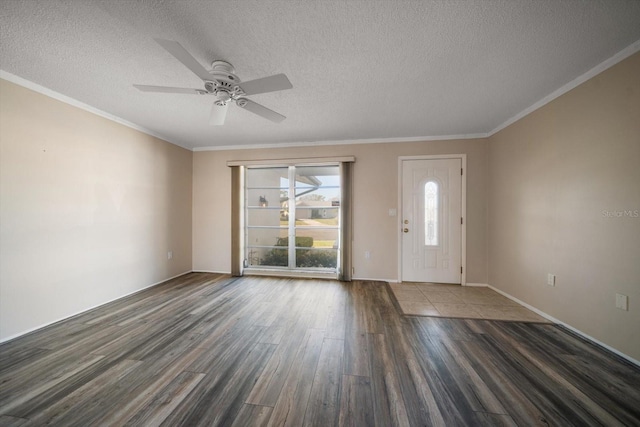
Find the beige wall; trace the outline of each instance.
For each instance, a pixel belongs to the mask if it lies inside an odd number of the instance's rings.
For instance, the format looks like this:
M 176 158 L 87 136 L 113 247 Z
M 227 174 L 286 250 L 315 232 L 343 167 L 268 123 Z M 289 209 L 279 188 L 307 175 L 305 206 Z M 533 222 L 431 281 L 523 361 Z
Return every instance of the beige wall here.
M 640 54 L 636 54 L 597 76 L 491 137 L 489 145 L 489 283 L 498 288 L 640 361 L 640 219 L 636 215 L 617 217 L 615 212 L 640 211 Z M 629 312 L 615 309 L 615 292 L 629 296 Z M 547 273 L 556 273 L 557 287 L 546 286 Z
M 192 152 L 0 79 L 0 341 L 135 291 L 191 269 Z M 167 260 L 168 250 L 173 250 L 173 259 Z
M 230 199 L 231 177 L 230 169 L 226 165 L 227 160 L 246 160 L 354 155 L 356 159 L 354 170 L 354 229 L 353 262 L 356 278 L 371 278 L 383 280 L 397 280 L 398 218 L 388 216 L 389 208 L 398 208 L 398 156 L 448 154 L 467 154 L 467 191 L 468 195 L 467 220 L 467 282 L 487 283 L 486 218 L 486 204 L 487 140 L 455 140 L 446 141 L 342 145 L 271 149 L 194 152 L 194 201 L 193 218 L 194 270 L 229 272 L 231 267 Z M 365 259 L 364 251 L 371 251 L 371 259 Z

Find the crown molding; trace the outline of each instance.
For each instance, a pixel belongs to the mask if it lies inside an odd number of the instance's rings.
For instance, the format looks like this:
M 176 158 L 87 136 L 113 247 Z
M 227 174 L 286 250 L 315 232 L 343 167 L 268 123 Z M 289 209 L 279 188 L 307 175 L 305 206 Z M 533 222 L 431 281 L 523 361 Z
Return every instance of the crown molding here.
M 219 151 L 240 150 L 253 149 L 276 148 L 306 147 L 313 146 L 349 145 L 366 144 L 391 143 L 408 142 L 421 142 L 451 140 L 472 139 L 481 139 L 486 138 L 490 135 L 484 132 L 480 134 L 445 135 L 437 136 L 402 137 L 398 138 L 381 138 L 341 140 L 307 141 L 284 143 L 258 144 L 226 146 L 219 146 L 197 147 L 192 150 L 196 152 L 201 151 Z

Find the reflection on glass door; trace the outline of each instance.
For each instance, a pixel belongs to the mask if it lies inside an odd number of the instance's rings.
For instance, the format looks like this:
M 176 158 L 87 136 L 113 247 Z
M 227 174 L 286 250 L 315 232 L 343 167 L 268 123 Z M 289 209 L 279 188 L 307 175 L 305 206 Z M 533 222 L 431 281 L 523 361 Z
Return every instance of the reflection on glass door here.
M 337 271 L 340 247 L 340 203 L 341 199 L 339 165 L 320 165 L 315 166 L 265 167 L 246 168 L 245 209 L 245 257 L 245 267 L 275 269 Z

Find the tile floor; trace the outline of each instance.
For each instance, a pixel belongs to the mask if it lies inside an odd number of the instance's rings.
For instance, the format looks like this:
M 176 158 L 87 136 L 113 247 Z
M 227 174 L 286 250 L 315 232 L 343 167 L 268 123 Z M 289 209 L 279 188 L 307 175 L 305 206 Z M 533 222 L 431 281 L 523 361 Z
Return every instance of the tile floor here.
M 530 310 L 486 287 L 465 287 L 457 285 L 422 283 L 391 283 L 391 288 L 402 310 L 405 315 L 483 319 L 533 322 L 550 323 L 549 321 Z

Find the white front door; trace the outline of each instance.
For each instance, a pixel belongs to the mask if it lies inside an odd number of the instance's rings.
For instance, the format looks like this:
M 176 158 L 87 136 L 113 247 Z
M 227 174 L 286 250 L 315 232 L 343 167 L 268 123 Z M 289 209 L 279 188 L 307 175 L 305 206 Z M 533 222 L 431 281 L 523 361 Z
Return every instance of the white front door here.
M 462 277 L 462 158 L 445 158 L 443 159 L 411 160 L 402 160 L 402 167 L 402 281 L 452 283 L 461 284 Z

